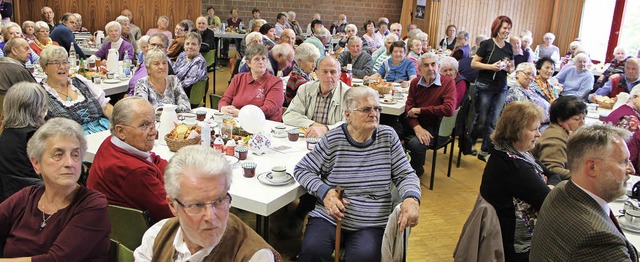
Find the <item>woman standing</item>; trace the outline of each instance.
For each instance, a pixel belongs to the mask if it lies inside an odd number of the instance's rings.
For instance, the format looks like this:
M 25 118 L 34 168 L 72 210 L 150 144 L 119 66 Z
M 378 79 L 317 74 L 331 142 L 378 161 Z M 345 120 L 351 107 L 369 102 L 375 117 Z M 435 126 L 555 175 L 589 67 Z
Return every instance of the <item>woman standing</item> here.
M 500 224 L 503 246 L 505 254 L 505 261 L 528 261 L 528 257 L 537 214 L 546 196 L 554 185 L 560 182 L 559 176 L 549 170 L 537 160 L 528 152 L 535 147 L 536 141 L 541 135 L 539 131 L 540 123 L 544 116 L 542 109 L 530 102 L 517 101 L 506 106 L 491 137 L 495 147 L 485 167 L 480 187 L 480 195 L 494 207 Z
M 478 77 L 476 80 L 476 115 L 473 130 L 470 136 L 475 140 L 481 137 L 483 140 L 481 150 L 478 154 L 478 158 L 484 162 L 487 158 L 492 147 L 490 137 L 493 132 L 494 128 L 505 102 L 507 87 L 506 79 L 508 72 L 513 71 L 514 66 L 512 62 L 513 58 L 513 51 L 512 47 L 507 40 L 509 37 L 512 24 L 511 19 L 506 16 L 499 16 L 493 22 L 491 28 L 491 39 L 486 40 L 481 43 L 471 63 L 472 68 L 478 70 Z

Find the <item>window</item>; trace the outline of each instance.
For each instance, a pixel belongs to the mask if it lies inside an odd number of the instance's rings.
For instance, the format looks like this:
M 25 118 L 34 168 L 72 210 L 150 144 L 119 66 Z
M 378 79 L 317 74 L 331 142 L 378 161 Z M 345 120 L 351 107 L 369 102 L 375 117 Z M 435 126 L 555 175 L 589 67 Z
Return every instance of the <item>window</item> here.
M 602 61 L 605 61 L 613 17 L 616 0 L 585 0 L 579 32 L 579 37 L 583 47 L 590 55 L 591 59 Z

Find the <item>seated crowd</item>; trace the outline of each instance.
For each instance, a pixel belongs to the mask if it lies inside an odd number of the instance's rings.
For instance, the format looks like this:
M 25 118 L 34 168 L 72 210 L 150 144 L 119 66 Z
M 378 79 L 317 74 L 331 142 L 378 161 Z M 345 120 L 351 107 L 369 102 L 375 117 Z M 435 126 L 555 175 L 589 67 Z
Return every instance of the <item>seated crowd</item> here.
M 640 172 L 640 59 L 627 56 L 624 48 L 615 48 L 615 58 L 600 78 L 594 78 L 588 53 L 576 42 L 563 58 L 554 43 L 555 35 L 547 33 L 533 51 L 531 31 L 525 30 L 518 36 L 511 36 L 512 20 L 501 15 L 491 24 L 491 36 L 478 36 L 472 48 L 469 34 L 450 24 L 436 49 L 429 46 L 428 35 L 411 23 L 407 34 L 402 34 L 402 25 L 383 18 L 362 24 L 363 33 L 342 14 L 336 22 L 326 26 L 317 13 L 304 34 L 294 11 L 278 13 L 273 24 L 260 18 L 260 11 L 254 8 L 245 39 L 222 40 L 221 57 L 227 57 L 229 44 L 234 44 L 239 56 L 226 91 L 216 106 L 224 114 L 236 117 L 245 105 L 257 106 L 268 120 L 306 129 L 305 137 L 321 141 L 295 165 L 293 176 L 307 192 L 301 197 L 291 224 L 300 225 L 308 217 L 298 261 L 324 261 L 332 259 L 337 223 L 342 226 L 346 261 L 380 261 L 384 231 L 391 213 L 400 212 L 397 223 L 400 230 L 418 225 L 421 196 L 420 178 L 424 173 L 426 152 L 440 147 L 439 128 L 444 117 L 464 117 L 460 150 L 486 162 L 478 197 L 493 207 L 500 233 L 500 247 L 507 261 L 596 257 L 584 249 L 612 252 L 620 258 L 637 258 L 637 253 L 621 232 L 601 229 L 616 222 L 597 207 L 620 196 L 623 176 Z M 73 35 L 84 30 L 80 14 L 65 13 L 57 24 L 51 7 L 41 9 L 43 21 L 5 24 L 0 45 L 0 102 L 3 128 L 0 142 L 0 257 L 52 261 L 104 261 L 108 257 L 110 224 L 107 213 L 108 204 L 148 211 L 153 224 L 134 253 L 136 261 L 210 261 L 222 257 L 240 261 L 281 261 L 279 253 L 230 211 L 231 168 L 221 155 L 209 148 L 189 145 L 167 160 L 152 152 L 157 135 L 156 112 L 166 104 L 173 104 L 181 114 L 202 105 L 190 99 L 195 86 L 209 81 L 206 54 L 218 48 L 215 34 L 225 26 L 240 28 L 246 26 L 235 7 L 224 24 L 213 7 L 194 21 L 179 21 L 171 33 L 169 17 L 161 16 L 144 37 L 128 9 L 105 26 L 106 40 L 88 60 L 101 59 L 104 67 L 110 49 L 120 50 L 118 60 L 134 61 L 139 64 L 129 81 L 125 99 L 108 97 L 102 88 L 80 74 L 70 74 L 70 54 L 73 50 L 79 58 L 87 57 Z M 378 93 L 369 87 L 352 87 L 340 79 L 346 73 L 359 80 L 396 82 L 407 95 L 402 115 L 390 117 L 383 115 Z M 585 126 L 586 101 L 594 102 L 628 92 L 628 99 L 604 120 L 612 125 Z M 109 132 L 86 171 L 82 163 L 87 147 L 86 134 Z M 562 214 L 562 206 L 574 205 L 585 215 L 598 216 L 597 225 L 585 226 L 581 218 Z M 572 236 L 591 231 L 609 246 Z M 38 81 L 27 68 L 40 67 L 46 77 Z M 344 187 L 348 200 L 341 198 L 337 185 Z M 472 148 L 482 138 L 480 150 Z M 562 216 L 568 225 L 555 221 Z M 617 172 L 611 178 L 603 172 Z M 393 203 L 402 203 L 395 212 Z

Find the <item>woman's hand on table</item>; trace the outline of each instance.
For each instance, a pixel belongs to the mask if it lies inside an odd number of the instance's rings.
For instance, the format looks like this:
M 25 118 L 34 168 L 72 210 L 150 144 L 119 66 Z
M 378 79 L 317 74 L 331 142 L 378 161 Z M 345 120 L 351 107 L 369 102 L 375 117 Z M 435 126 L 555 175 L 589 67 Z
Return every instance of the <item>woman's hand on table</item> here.
M 229 105 L 227 106 L 223 106 L 220 111 L 226 114 L 230 115 L 237 118 L 239 111 L 235 106 Z
M 406 227 L 413 227 L 417 226 L 419 217 L 419 202 L 415 199 L 411 197 L 404 199 L 401 205 L 400 216 L 398 222 L 400 229 L 398 232 L 403 232 Z
M 323 201 L 324 206 L 328 213 L 330 215 L 339 221 L 344 217 L 344 213 L 346 210 L 345 205 L 349 204 L 348 200 L 344 198 L 341 201 L 338 197 L 338 192 L 334 189 L 330 189 L 327 193 Z

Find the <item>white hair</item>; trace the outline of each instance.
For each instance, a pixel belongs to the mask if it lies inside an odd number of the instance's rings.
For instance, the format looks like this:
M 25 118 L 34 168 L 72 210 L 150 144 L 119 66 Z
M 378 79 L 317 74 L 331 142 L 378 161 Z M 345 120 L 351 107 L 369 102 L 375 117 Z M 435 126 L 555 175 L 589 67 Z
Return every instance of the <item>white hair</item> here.
M 352 24 L 347 24 L 345 27 L 345 31 L 349 30 L 353 30 L 356 35 L 358 31 L 358 30 L 356 25 Z
M 518 72 L 523 72 L 528 68 L 530 69 L 534 76 L 535 78 L 536 74 L 536 69 L 534 63 L 524 62 L 519 64 L 518 65 L 515 71 Z
M 388 34 L 387 37 L 386 35 L 384 39 L 386 43 L 387 40 L 393 40 L 394 42 L 399 40 L 398 36 L 395 34 Z
M 209 147 L 203 147 L 199 145 L 191 145 L 182 148 L 173 156 L 167 165 L 164 174 L 164 180 L 165 190 L 168 196 L 176 199 L 180 193 L 180 181 L 186 176 L 197 176 L 209 178 L 213 178 L 219 176 L 225 176 L 225 189 L 229 190 L 232 179 L 232 171 L 230 166 L 223 156 L 223 155 Z M 186 171 L 189 171 L 188 175 Z
M 549 38 L 553 41 L 554 41 L 556 37 L 555 36 L 553 33 L 549 32 L 545 34 L 544 33 L 543 39 L 545 39 Z
M 115 27 L 117 27 L 119 32 L 122 33 L 122 26 L 119 22 L 115 21 L 111 21 L 105 25 L 105 31 L 108 32 L 110 28 Z
M 446 66 L 444 65 L 449 65 L 454 69 L 457 71 L 458 71 L 459 65 L 458 61 L 454 58 L 450 56 L 445 56 L 439 60 L 439 65 L 442 67 Z

